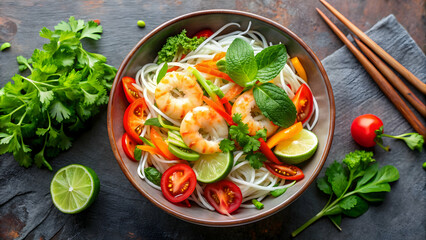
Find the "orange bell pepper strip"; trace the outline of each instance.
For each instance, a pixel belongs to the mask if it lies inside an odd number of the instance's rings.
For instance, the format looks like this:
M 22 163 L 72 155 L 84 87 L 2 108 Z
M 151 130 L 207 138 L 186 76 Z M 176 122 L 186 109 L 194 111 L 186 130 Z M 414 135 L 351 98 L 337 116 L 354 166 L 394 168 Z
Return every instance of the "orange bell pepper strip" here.
M 205 96 L 202 97 L 204 101 L 207 105 L 214 109 L 217 113 L 221 115 L 229 125 L 236 125 L 233 121 L 231 115 L 230 115 L 222 109 L 224 107 L 220 108 L 219 104 L 216 103 L 210 99 Z
M 169 151 L 167 143 L 163 140 L 159 133 L 152 127 L 151 126 L 150 136 L 151 140 L 158 150 L 162 153 L 161 155 L 170 160 L 177 160 L 180 158 L 178 158 Z
M 146 145 L 137 145 L 136 147 L 141 150 L 144 151 L 148 152 L 152 154 L 157 154 L 165 157 L 160 150 L 154 147 L 153 147 Z
M 224 98 L 229 99 L 227 100 L 231 100 L 233 99 L 239 95 L 241 94 L 244 89 L 244 88 L 240 86 L 237 84 L 236 84 L 225 94 Z
M 295 69 L 298 75 L 306 82 L 308 82 L 307 76 L 305 71 L 303 67 L 298 58 L 299 57 L 294 57 L 289 60 L 292 62 L 293 66 Z
M 288 128 L 282 130 L 275 134 L 267 140 L 266 145 L 271 149 L 275 146 L 280 142 L 291 138 L 300 132 L 303 128 L 303 126 L 301 122 L 297 122 Z
M 177 70 L 180 68 L 178 66 L 174 66 L 170 68 L 166 71 L 168 72 L 172 72 Z
M 260 138 L 257 140 L 261 143 L 259 149 L 267 158 L 268 160 L 277 164 L 282 164 L 281 160 L 280 162 L 279 160 L 272 151 L 270 147 L 269 148 L 266 142 L 261 138 Z
M 222 59 L 222 58 L 226 56 L 226 52 L 219 52 L 221 53 L 217 53 L 212 60 L 217 62 L 218 61 Z

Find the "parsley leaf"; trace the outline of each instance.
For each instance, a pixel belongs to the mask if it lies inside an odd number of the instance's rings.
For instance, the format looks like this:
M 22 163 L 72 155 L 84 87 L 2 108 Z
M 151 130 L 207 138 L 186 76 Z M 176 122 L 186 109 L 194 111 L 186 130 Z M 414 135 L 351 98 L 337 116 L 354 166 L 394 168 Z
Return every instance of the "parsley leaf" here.
M 62 21 L 52 30 L 43 27 L 38 35 L 49 40 L 42 49 L 35 49 L 31 57 L 18 56 L 17 59 L 19 71 L 29 70 L 29 75 L 25 76 L 17 74 L 12 77 L 13 82 L 7 83 L 0 91 L 0 155 L 10 151 L 21 166 L 30 167 L 34 162 L 38 167 L 45 166 L 52 171 L 52 169 L 46 158 L 55 156 L 61 152 L 70 148 L 72 144 L 70 133 L 82 128 L 86 122 L 100 111 L 99 106 L 108 103 L 108 93 L 116 72 L 115 67 L 105 64 L 106 59 L 103 55 L 88 52 L 84 49 L 80 40 L 86 38 L 97 40 L 101 38 L 102 28 L 92 21 L 86 23 L 71 16 L 67 22 Z

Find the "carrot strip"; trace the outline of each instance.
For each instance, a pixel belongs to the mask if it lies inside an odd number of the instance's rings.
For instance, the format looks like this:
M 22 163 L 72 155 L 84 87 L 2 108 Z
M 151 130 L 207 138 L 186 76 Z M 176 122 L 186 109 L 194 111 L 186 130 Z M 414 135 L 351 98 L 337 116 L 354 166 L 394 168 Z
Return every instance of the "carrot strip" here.
M 237 84 L 236 84 L 225 94 L 224 98 L 229 99 L 227 100 L 231 100 L 233 99 L 239 95 L 241 94 L 244 89 L 244 88 L 240 86 Z
M 150 136 L 153 143 L 159 150 L 162 154 L 160 155 L 166 156 L 164 157 L 170 160 L 175 160 L 179 159 L 168 150 L 168 146 L 166 142 L 165 142 L 157 131 L 152 127 L 151 126 Z
M 137 145 L 137 148 L 150 153 L 153 154 L 157 154 L 165 157 L 162 152 L 158 149 L 157 148 L 146 145 Z
M 172 72 L 177 70 L 180 68 L 177 66 L 175 66 L 167 70 L 167 72 Z
M 266 143 L 269 148 L 273 148 L 275 146 L 280 142 L 291 138 L 300 132 L 303 128 L 303 126 L 301 122 L 297 122 L 291 126 L 278 132 L 268 139 Z
M 307 76 L 305 71 L 303 67 L 298 58 L 299 57 L 294 57 L 290 59 L 298 75 L 306 82 L 308 82 Z
M 213 76 L 214 76 L 227 80 L 227 81 L 234 82 L 227 74 L 215 69 L 197 64 L 195 67 L 198 71 L 209 74 Z
M 226 52 L 219 52 L 221 53 L 217 53 L 212 60 L 217 62 L 218 61 L 224 57 L 226 56 Z
M 226 122 L 230 125 L 236 125 L 233 121 L 231 115 L 230 115 L 226 112 L 220 108 L 219 104 L 216 103 L 210 99 L 205 96 L 201 97 L 203 98 L 204 102 L 212 108 L 224 118 Z

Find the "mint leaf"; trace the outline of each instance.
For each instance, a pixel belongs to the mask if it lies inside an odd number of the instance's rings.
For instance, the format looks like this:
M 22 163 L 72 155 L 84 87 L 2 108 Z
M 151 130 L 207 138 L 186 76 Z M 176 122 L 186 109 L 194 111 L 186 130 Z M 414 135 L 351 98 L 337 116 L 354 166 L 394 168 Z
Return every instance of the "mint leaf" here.
M 137 147 L 134 149 L 134 157 L 136 161 L 140 161 L 142 156 L 142 150 Z
M 248 43 L 243 40 L 236 38 L 231 44 L 228 49 L 226 55 L 226 73 L 239 85 L 245 87 L 254 81 L 258 70 L 257 64 L 254 56 L 254 52 L 252 47 Z
M 253 91 L 254 98 L 257 105 L 263 114 L 275 124 L 285 128 L 289 127 L 295 123 L 297 114 L 296 107 L 287 95 L 285 91 L 277 86 L 271 83 L 266 83 L 255 87 Z
M 149 118 L 151 119 L 147 119 L 144 124 L 145 125 L 149 125 L 153 126 L 162 127 L 162 126 L 159 121 L 158 118 Z
M 287 52 L 285 47 L 282 43 L 277 45 L 271 46 L 264 49 L 259 53 L 255 57 L 258 67 L 258 71 L 256 77 L 259 81 L 263 82 L 267 82 L 275 78 L 281 71 L 285 65 L 287 60 Z

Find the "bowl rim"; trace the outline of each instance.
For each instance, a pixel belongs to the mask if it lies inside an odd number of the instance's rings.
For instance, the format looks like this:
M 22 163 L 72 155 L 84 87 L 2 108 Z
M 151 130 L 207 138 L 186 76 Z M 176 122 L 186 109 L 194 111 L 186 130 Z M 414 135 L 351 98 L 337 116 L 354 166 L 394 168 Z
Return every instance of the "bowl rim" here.
M 262 16 L 243 11 L 223 9 L 212 9 L 208 10 L 203 10 L 190 13 L 179 16 L 165 22 L 151 31 L 138 42 L 126 56 L 119 67 L 110 92 L 110 99 L 108 104 L 107 121 L 108 133 L 111 147 L 117 161 L 122 171 L 133 186 L 145 197 L 158 207 L 170 214 L 188 222 L 195 223 L 199 225 L 223 227 L 243 225 L 257 221 L 273 215 L 286 207 L 296 200 L 312 183 L 316 178 L 325 163 L 327 157 L 330 150 L 333 138 L 335 123 L 335 104 L 331 84 L 324 68 L 317 56 L 309 46 L 299 37 L 287 28 L 276 22 Z M 187 215 L 183 215 L 163 204 L 155 198 L 150 196 L 143 188 L 139 186 L 137 182 L 132 176 L 129 170 L 120 155 L 116 144 L 117 142 L 113 133 L 112 115 L 112 97 L 121 78 L 125 68 L 133 56 L 143 44 L 160 31 L 169 26 L 175 23 L 185 19 L 208 14 L 222 14 L 239 15 L 252 18 L 266 23 L 275 27 L 289 36 L 304 48 L 314 61 L 324 79 L 330 105 L 330 119 L 329 130 L 325 148 L 319 163 L 314 170 L 312 175 L 296 193 L 278 205 L 255 216 L 242 219 L 231 219 L 223 221 L 218 221 L 212 222 Z

